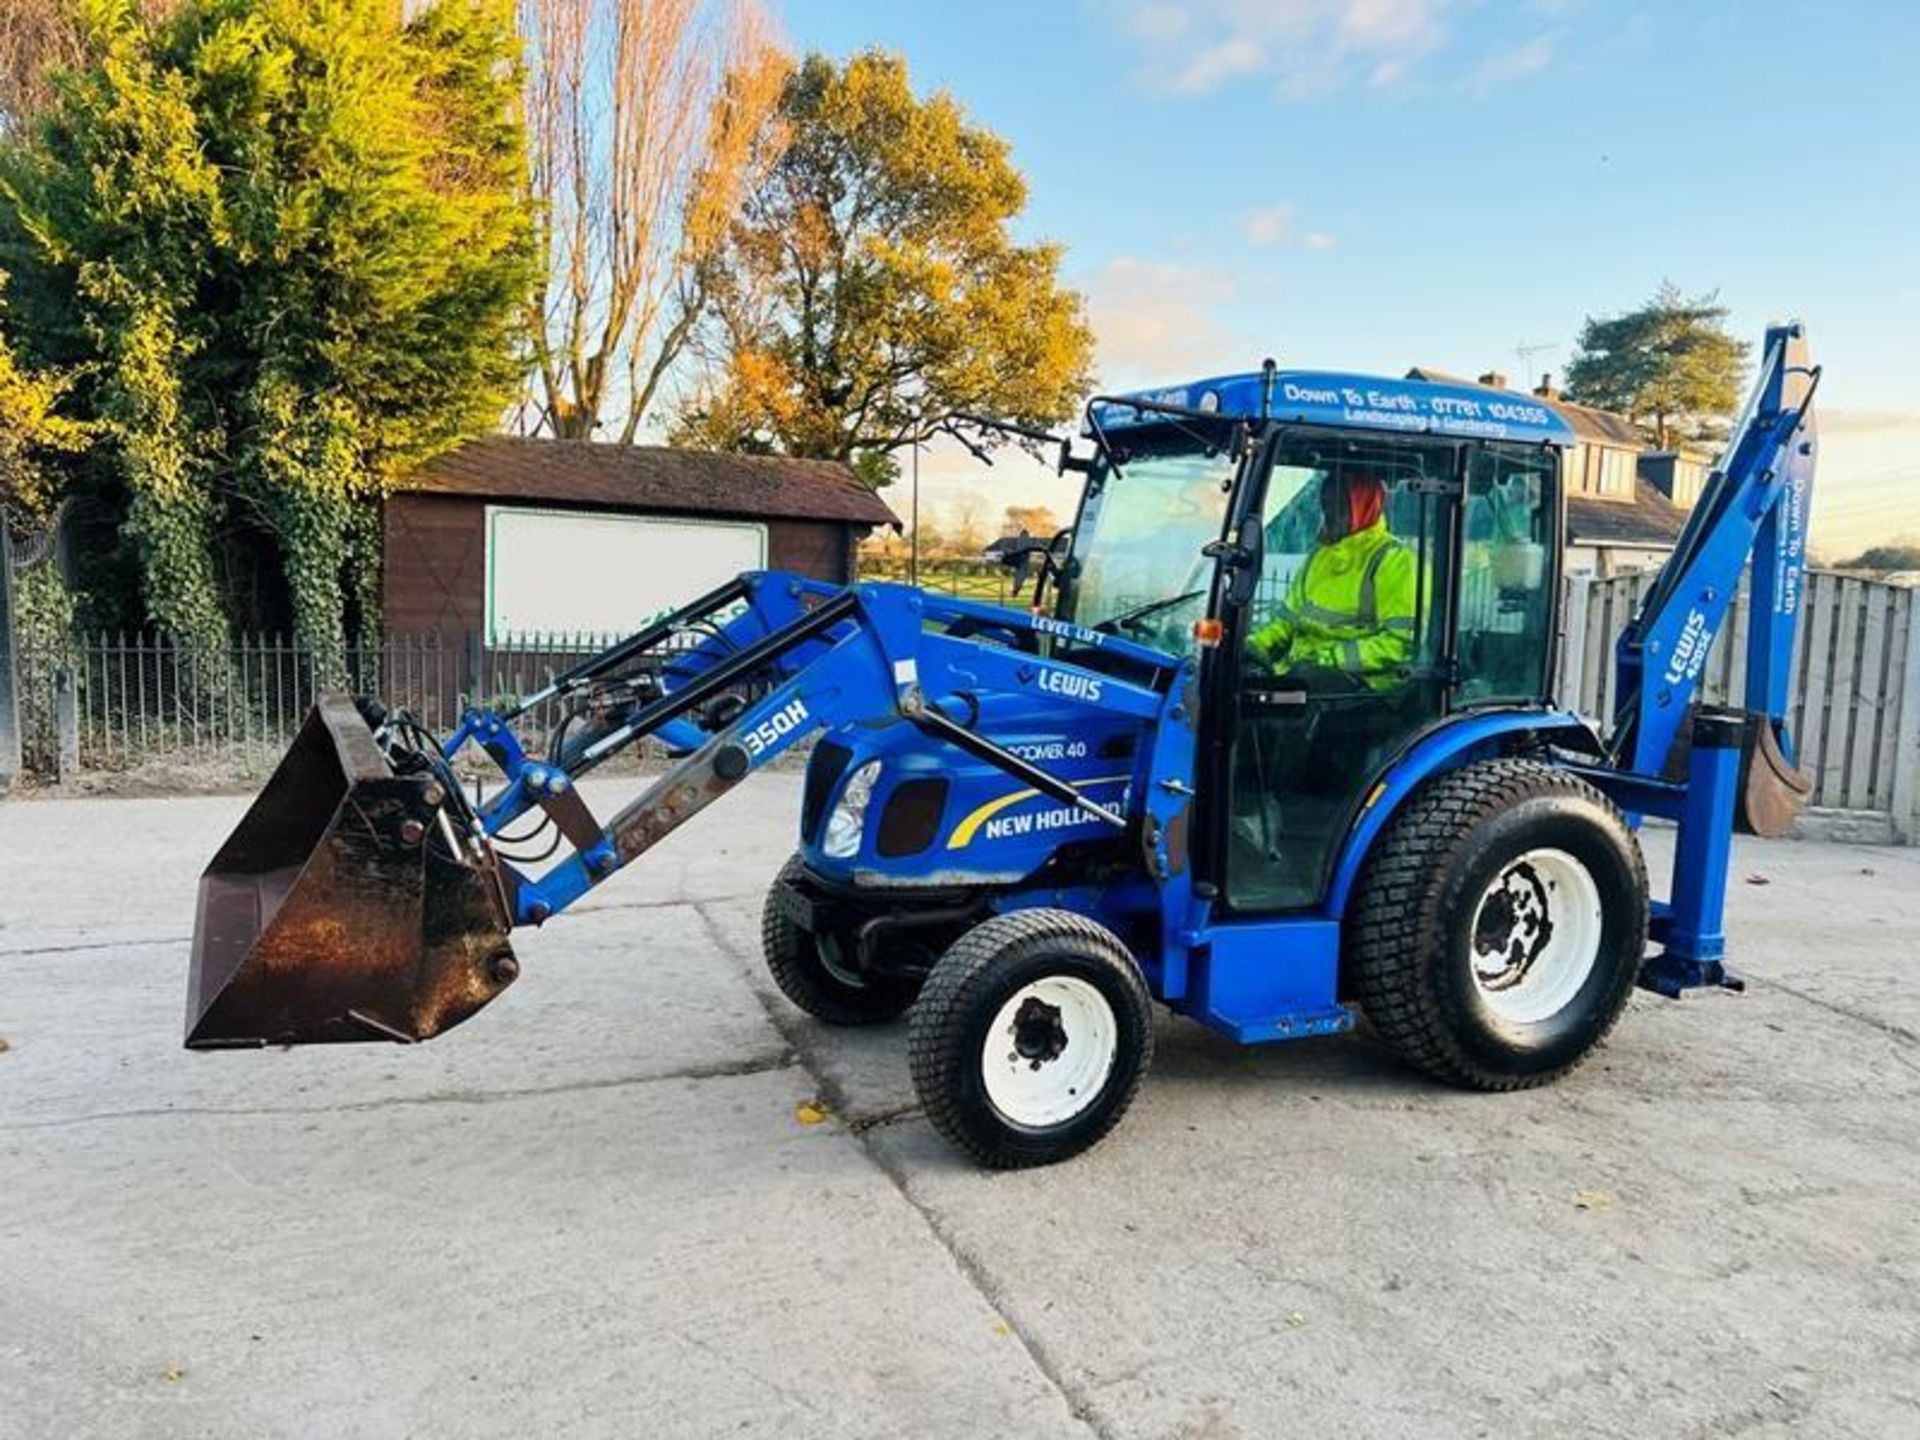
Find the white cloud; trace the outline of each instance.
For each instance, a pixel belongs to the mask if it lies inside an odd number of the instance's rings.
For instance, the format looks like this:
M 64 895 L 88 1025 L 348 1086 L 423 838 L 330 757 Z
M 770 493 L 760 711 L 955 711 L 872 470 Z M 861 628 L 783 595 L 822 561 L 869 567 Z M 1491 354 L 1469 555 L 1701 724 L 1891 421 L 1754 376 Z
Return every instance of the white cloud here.
M 1485 95 L 1505 85 L 1534 76 L 1547 68 L 1554 59 L 1554 41 L 1550 35 L 1542 34 L 1518 46 L 1488 55 L 1474 70 L 1468 80 L 1468 89 L 1477 95 Z
M 1127 28 L 1138 38 L 1149 41 L 1162 41 L 1175 39 L 1186 29 L 1189 16 L 1178 3 L 1168 3 L 1164 0 L 1145 0 L 1133 6 L 1127 17 Z
M 1242 216 L 1241 224 L 1244 235 L 1250 243 L 1259 246 L 1272 246 L 1285 243 L 1293 237 L 1294 207 L 1287 203 L 1279 203 L 1251 211 Z
M 1106 389 L 1158 383 L 1210 366 L 1217 369 L 1232 345 L 1224 328 L 1209 310 L 1234 298 L 1235 284 L 1225 272 L 1205 266 L 1122 257 L 1107 264 L 1082 286 L 1087 296 L 1089 318 L 1096 337 L 1099 381 Z
M 1226 79 L 1259 70 L 1265 61 L 1259 46 L 1244 37 L 1235 37 L 1201 50 L 1191 58 L 1174 79 L 1171 86 L 1184 94 L 1211 91 Z
M 1296 224 L 1296 209 L 1291 203 L 1281 202 L 1244 212 L 1239 219 L 1241 231 L 1248 244 L 1264 248 L 1299 245 L 1310 251 L 1329 251 L 1337 245 L 1337 238 L 1325 230 L 1298 231 Z
M 1125 0 L 1124 27 L 1144 48 L 1146 74 L 1154 83 L 1179 93 L 1202 93 L 1239 78 L 1257 76 L 1267 79 L 1283 99 L 1301 99 L 1331 93 L 1359 81 L 1380 89 L 1402 83 L 1446 35 L 1445 14 L 1458 0 Z

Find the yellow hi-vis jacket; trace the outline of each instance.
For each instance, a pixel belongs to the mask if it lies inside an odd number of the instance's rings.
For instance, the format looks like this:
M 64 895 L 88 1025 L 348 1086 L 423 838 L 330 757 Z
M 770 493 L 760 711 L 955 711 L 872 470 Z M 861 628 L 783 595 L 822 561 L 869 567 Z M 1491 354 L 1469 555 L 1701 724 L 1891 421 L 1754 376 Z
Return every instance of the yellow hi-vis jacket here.
M 1277 671 L 1306 664 L 1354 674 L 1375 690 L 1397 685 L 1414 652 L 1416 581 L 1413 555 L 1389 533 L 1384 517 L 1365 529 L 1314 549 L 1293 577 L 1274 618 L 1251 634 L 1249 646 L 1255 655 Z

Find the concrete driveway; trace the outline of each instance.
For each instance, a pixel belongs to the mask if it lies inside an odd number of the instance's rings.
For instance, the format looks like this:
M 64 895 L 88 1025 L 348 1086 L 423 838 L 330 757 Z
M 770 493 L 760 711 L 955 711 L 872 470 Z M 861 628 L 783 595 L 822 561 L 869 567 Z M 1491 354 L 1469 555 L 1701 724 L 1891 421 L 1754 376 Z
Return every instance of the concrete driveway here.
M 0 1436 L 646 1436 L 1915 1435 L 1920 1424 L 1920 853 L 1791 843 L 1743 845 L 1736 861 L 1731 927 L 1750 992 L 1670 1003 L 1639 995 L 1608 1048 L 1566 1084 L 1513 1097 L 1458 1095 L 1409 1074 L 1362 1038 L 1244 1051 L 1171 1019 L 1140 1101 L 1116 1135 L 1081 1160 L 1042 1172 L 984 1175 L 948 1152 L 913 1110 L 901 1027 L 831 1033 L 773 995 L 757 960 L 759 896 L 790 845 L 798 779 L 776 775 L 681 833 L 589 906 L 523 938 L 523 981 L 470 1025 L 428 1046 L 191 1055 L 177 1048 L 195 875 L 243 807 L 238 799 L 0 803 Z

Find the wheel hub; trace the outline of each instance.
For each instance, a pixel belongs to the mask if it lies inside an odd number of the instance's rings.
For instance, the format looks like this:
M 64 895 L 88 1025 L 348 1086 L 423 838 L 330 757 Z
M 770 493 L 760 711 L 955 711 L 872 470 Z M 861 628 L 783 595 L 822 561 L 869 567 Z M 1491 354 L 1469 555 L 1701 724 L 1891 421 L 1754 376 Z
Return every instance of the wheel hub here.
M 1598 885 L 1584 864 L 1567 851 L 1542 847 L 1512 859 L 1486 888 L 1475 911 L 1470 935 L 1472 978 L 1483 1002 L 1495 1016 L 1512 1023 L 1531 1024 L 1549 1019 L 1574 1001 L 1595 969 L 1602 946 L 1604 923 Z
M 1097 1101 L 1115 1065 L 1119 1047 L 1119 1023 L 1114 1007 L 1097 986 L 1075 975 L 1049 975 L 1025 983 L 1006 997 L 984 1035 L 979 1052 L 981 1075 L 989 1102 L 1008 1122 L 1036 1130 L 1068 1123 Z
M 1013 1020 L 1015 1054 L 1035 1069 L 1060 1057 L 1067 1047 L 1068 1039 L 1059 1008 L 1036 997 L 1028 997 L 1021 1005 Z
M 1474 939 L 1476 963 L 1484 988 L 1505 989 L 1521 983 L 1554 935 L 1547 888 L 1536 868 L 1523 859 L 1504 871 L 1486 897 L 1476 921 Z

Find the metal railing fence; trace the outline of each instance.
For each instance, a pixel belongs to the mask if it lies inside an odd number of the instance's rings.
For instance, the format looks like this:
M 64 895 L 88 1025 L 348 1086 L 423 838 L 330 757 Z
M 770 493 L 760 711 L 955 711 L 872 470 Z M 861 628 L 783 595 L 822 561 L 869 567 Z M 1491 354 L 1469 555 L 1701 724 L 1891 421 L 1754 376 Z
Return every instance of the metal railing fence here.
M 389 706 L 404 706 L 435 732 L 450 730 L 467 703 L 500 703 L 528 693 L 621 636 L 576 632 L 485 640 L 476 634 L 388 634 L 377 643 L 349 646 L 343 687 L 328 687 L 309 647 L 285 636 L 245 634 L 220 651 L 197 649 L 164 634 L 95 632 L 48 644 L 22 646 L 17 653 L 23 768 L 50 779 L 77 761 L 80 770 L 125 771 L 155 766 L 220 769 L 244 776 L 270 770 L 323 688 L 378 694 Z M 538 735 L 560 718 L 552 702 L 531 714 L 527 732 Z

